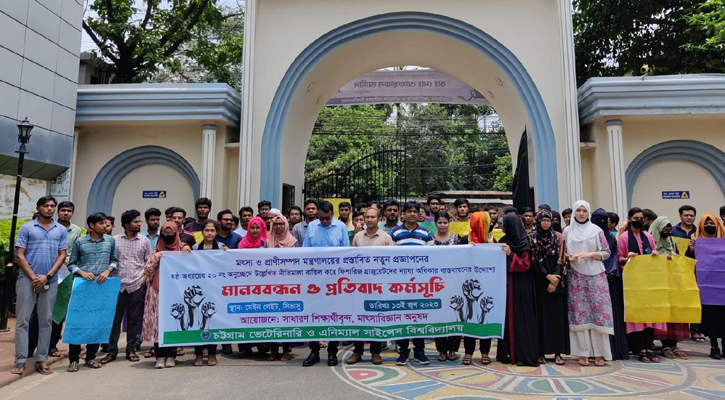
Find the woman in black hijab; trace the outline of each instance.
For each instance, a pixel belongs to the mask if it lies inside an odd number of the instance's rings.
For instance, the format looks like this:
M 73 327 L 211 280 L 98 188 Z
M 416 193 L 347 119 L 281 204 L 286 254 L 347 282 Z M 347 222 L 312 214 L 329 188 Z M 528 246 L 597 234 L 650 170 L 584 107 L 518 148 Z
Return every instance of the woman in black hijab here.
M 523 224 L 517 214 L 509 213 L 504 217 L 503 224 L 505 235 L 500 242 L 504 244 L 503 249 L 507 255 L 507 296 L 506 319 L 503 340 L 498 342 L 497 353 L 497 360 L 503 363 L 509 363 L 521 366 L 538 366 L 538 359 L 540 355 L 538 324 L 536 309 L 535 290 L 533 272 L 531 268 L 531 247 Z

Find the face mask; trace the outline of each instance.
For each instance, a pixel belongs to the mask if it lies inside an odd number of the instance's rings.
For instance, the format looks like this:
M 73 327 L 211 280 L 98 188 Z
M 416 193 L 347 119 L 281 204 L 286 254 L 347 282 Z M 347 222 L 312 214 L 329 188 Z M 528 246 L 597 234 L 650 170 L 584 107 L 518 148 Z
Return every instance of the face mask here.
M 660 236 L 664 239 L 666 239 L 670 237 L 672 235 L 671 232 L 661 232 Z
M 704 229 L 705 233 L 706 233 L 709 235 L 714 235 L 717 233 L 717 229 L 716 226 L 705 226 Z
M 166 244 L 171 244 L 174 242 L 175 236 L 176 235 L 162 235 L 162 238 Z
M 631 226 L 639 230 L 641 230 L 642 229 L 644 225 L 644 221 L 642 220 L 638 220 L 636 221 L 631 221 Z
M 580 224 L 584 224 L 588 222 L 589 220 L 589 218 L 588 218 L 582 222 L 581 223 L 578 219 L 574 218 L 575 221 Z

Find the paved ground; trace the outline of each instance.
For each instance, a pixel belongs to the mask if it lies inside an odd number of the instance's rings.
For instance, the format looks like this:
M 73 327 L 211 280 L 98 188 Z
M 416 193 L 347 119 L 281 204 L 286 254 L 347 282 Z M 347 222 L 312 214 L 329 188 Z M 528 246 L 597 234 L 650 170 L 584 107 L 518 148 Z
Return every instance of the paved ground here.
M 96 397 L 104 390 L 112 395 L 106 398 L 120 399 L 157 398 L 207 398 L 236 399 L 254 395 L 256 399 L 303 398 L 328 398 L 365 399 L 376 397 L 395 399 L 589 399 L 606 398 L 649 399 L 725 399 L 725 360 L 718 361 L 707 358 L 709 346 L 688 341 L 683 346 L 692 355 L 689 361 L 663 360 L 662 364 L 642 364 L 637 361 L 615 362 L 603 368 L 580 368 L 572 357 L 564 367 L 548 364 L 538 368 L 512 367 L 495 363 L 487 367 L 479 364 L 467 367 L 457 362 L 433 362 L 428 366 L 412 365 L 398 368 L 394 363 L 396 354 L 391 351 L 384 353 L 385 363 L 378 367 L 367 362 L 349 366 L 343 365 L 332 368 L 319 364 L 308 369 L 300 366 L 307 353 L 303 348 L 292 349 L 297 358 L 288 363 L 245 360 L 220 356 L 220 364 L 215 367 L 192 367 L 192 354 L 181 357 L 181 363 L 176 368 L 155 371 L 152 359 L 133 363 L 118 360 L 96 371 L 83 367 L 77 374 L 65 373 L 66 361 L 54 364 L 55 374 L 47 377 L 35 373 L 0 389 L 0 398 L 9 400 L 52 396 L 56 398 L 70 398 L 80 395 L 79 388 L 90 383 Z M 429 342 L 428 351 L 431 358 L 436 354 L 433 344 Z M 341 360 L 349 355 L 350 347 L 340 351 Z M 367 353 L 364 361 L 370 361 Z

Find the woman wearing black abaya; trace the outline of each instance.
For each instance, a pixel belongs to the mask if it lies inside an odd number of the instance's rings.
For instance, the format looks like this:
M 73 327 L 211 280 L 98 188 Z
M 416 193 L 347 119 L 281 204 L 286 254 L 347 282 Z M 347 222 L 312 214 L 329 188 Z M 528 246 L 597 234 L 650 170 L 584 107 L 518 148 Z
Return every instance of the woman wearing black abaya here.
M 497 360 L 503 363 L 509 363 L 521 366 L 539 366 L 538 359 L 541 353 L 539 349 L 539 339 L 533 271 L 530 267 L 531 251 L 530 243 L 521 219 L 514 213 L 509 213 L 504 218 L 503 223 L 505 235 L 500 242 L 504 244 L 503 249 L 507 255 L 507 296 L 506 319 L 503 340 L 499 341 L 497 348 Z
M 624 305 L 622 271 L 616 257 L 611 257 L 603 261 L 608 282 L 612 307 L 614 335 L 610 335 L 610 341 L 612 356 L 612 360 L 625 360 L 629 359 L 629 353 L 626 332 L 626 324 L 624 320 Z M 606 233 L 605 237 L 610 248 L 611 254 L 617 254 L 618 247 L 616 238 L 608 233 L 608 213 L 602 208 L 593 211 L 591 221 Z
M 556 365 L 564 365 L 564 360 L 561 355 L 570 353 L 567 293 L 564 283 L 564 242 L 560 241 L 557 234 L 552 227 L 552 214 L 546 210 L 542 210 L 536 216 L 535 229 L 530 235 L 532 262 L 535 271 L 534 276 L 536 291 L 537 312 L 540 334 L 540 346 L 541 356 L 538 360 L 540 364 L 545 364 L 544 354 L 554 354 Z

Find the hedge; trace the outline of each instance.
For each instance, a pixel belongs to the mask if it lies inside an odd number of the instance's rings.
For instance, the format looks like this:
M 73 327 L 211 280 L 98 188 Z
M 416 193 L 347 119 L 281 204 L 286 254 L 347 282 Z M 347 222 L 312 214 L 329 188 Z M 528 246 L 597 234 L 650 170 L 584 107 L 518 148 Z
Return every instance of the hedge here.
M 11 220 L 0 220 L 0 275 L 4 274 L 5 272 L 6 256 L 9 249 L 9 242 L 11 230 L 12 222 Z M 18 220 L 17 224 L 17 228 L 18 229 L 29 220 Z M 17 236 L 17 229 L 16 231 Z

